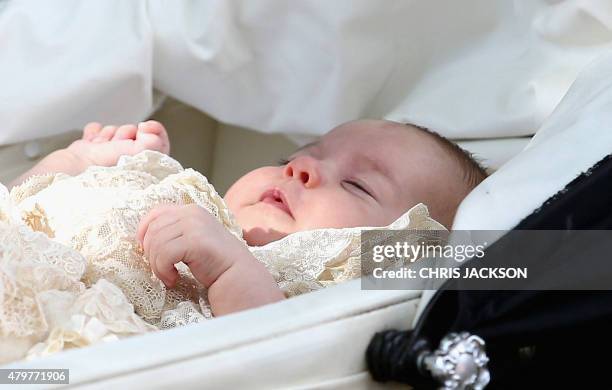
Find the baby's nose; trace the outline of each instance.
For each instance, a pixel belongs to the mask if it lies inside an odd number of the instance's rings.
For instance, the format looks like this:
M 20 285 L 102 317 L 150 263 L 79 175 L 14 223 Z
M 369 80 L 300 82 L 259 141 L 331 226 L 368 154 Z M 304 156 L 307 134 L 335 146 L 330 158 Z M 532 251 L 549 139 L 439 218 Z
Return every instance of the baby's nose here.
M 284 167 L 284 176 L 299 180 L 307 188 L 314 188 L 320 184 L 321 180 L 320 164 L 315 158 L 308 156 L 298 156 L 291 161 Z

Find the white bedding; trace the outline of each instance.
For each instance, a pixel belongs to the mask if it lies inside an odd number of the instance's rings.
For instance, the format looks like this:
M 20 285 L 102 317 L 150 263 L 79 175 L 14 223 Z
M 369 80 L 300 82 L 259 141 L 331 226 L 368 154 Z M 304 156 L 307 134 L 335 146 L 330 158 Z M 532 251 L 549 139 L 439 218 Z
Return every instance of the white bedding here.
M 583 71 L 563 100 L 522 152 L 501 167 L 498 171 L 483 182 L 464 200 L 459 209 L 452 229 L 470 229 L 499 230 L 510 229 L 568 183 L 604 157 L 612 152 L 612 69 L 612 51 L 609 51 Z
M 377 117 L 416 122 L 457 139 L 531 135 L 552 111 L 580 70 L 612 44 L 612 4 L 607 0 L 513 0 L 445 0 L 421 1 L 387 0 L 383 7 L 378 0 L 299 1 L 289 4 L 285 0 L 143 1 L 103 0 L 60 0 L 49 2 L 23 0 L 10 2 L 0 16 L 0 86 L 0 144 L 41 137 L 80 127 L 92 120 L 115 124 L 140 120 L 151 111 L 153 86 L 224 121 L 263 131 L 299 134 L 321 134 L 343 121 L 363 117 Z
M 373 333 L 383 328 L 408 327 L 415 311 L 420 293 L 413 291 L 361 291 L 359 281 L 355 280 L 342 285 L 300 296 L 280 303 L 219 318 L 208 322 L 131 338 L 121 341 L 70 351 L 43 359 L 3 366 L 1 368 L 70 368 L 70 386 L 38 386 L 42 388 L 73 387 L 92 389 L 127 388 L 167 389 L 234 388 L 281 388 L 317 385 L 331 380 L 358 375 L 357 384 L 362 388 L 368 388 L 373 383 L 364 373 L 363 351 Z

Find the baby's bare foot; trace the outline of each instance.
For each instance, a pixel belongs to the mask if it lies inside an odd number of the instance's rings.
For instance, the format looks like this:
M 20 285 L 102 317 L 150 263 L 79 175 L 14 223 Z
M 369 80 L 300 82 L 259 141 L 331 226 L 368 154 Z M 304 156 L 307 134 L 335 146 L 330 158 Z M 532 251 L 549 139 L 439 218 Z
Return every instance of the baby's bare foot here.
M 134 125 L 112 126 L 103 126 L 98 123 L 90 123 L 85 126 L 82 139 L 72 143 L 67 149 L 84 161 L 86 166 L 93 165 L 109 166 L 115 165 L 121 155 L 134 155 L 144 150 L 153 150 L 168 154 L 170 149 L 169 139 L 166 130 L 158 121 L 148 121 Z

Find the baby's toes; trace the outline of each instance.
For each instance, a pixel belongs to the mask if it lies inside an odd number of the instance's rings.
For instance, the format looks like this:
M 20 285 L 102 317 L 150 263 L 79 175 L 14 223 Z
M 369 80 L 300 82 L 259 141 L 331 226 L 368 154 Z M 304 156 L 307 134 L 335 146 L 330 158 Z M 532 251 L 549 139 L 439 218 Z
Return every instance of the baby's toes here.
M 123 125 L 118 128 L 112 138 L 113 141 L 118 140 L 134 140 L 136 139 L 137 131 L 137 127 L 134 125 Z
M 138 125 L 138 129 L 136 137 L 136 143 L 140 149 L 156 150 L 168 155 L 170 148 L 170 144 L 167 132 L 163 125 L 156 121 L 146 121 L 148 122 L 143 122 Z
M 98 134 L 102 128 L 102 124 L 95 122 L 91 122 L 86 125 L 83 129 L 83 135 L 82 139 L 86 141 L 92 141 Z
M 97 136 L 91 141 L 95 143 L 105 142 L 109 141 L 114 135 L 118 127 L 114 126 L 104 126 Z

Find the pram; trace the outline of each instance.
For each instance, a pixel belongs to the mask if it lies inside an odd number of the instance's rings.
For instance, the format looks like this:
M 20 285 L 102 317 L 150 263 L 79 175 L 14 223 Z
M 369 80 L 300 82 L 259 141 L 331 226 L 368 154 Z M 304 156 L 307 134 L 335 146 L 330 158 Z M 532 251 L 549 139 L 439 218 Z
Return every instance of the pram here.
M 416 82 L 407 97 L 388 85 L 382 76 L 373 85 L 356 83 L 363 99 L 354 100 L 351 90 L 339 88 L 350 80 L 361 80 L 369 62 L 344 73 L 332 73 L 334 64 L 347 64 L 351 50 L 311 74 L 293 78 L 284 73 L 258 79 L 248 69 L 279 69 L 271 62 L 251 67 L 260 40 L 275 38 L 267 30 L 246 40 L 240 26 L 252 28 L 266 15 L 255 6 L 242 8 L 240 2 L 220 2 L 190 11 L 212 18 L 235 18 L 238 13 L 246 25 L 232 24 L 218 35 L 204 35 L 224 38 L 211 44 L 214 50 L 197 52 L 211 55 L 209 59 L 191 56 L 194 40 L 178 40 L 193 24 L 178 30 L 173 23 L 159 24 L 162 32 L 152 38 L 148 22 L 168 10 L 161 2 L 135 6 L 113 1 L 95 4 L 95 10 L 75 7 L 83 24 L 99 18 L 100 13 L 119 10 L 133 16 L 128 26 L 122 18 L 115 25 L 115 31 L 136 29 L 118 50 L 134 61 L 127 65 L 105 58 L 87 75 L 80 74 L 69 93 L 60 97 L 40 93 L 34 101 L 20 102 L 25 108 L 18 109 L 6 95 L 0 118 L 31 118 L 27 121 L 8 121 L 1 142 L 14 142 L 33 138 L 43 119 L 28 116 L 29 107 L 41 107 L 39 99 L 50 102 L 44 111 L 58 113 L 37 136 L 51 135 L 93 119 L 131 121 L 147 116 L 151 109 L 153 79 L 158 88 L 226 121 L 274 132 L 288 132 L 298 112 L 306 118 L 294 133 L 312 135 L 321 132 L 340 121 L 362 115 L 379 116 L 445 130 L 445 135 L 458 139 L 468 139 L 464 146 L 484 137 L 492 148 L 479 151 L 483 157 L 495 158 L 506 149 L 504 145 L 539 129 L 530 144 L 508 163 L 502 157 L 498 170 L 464 201 L 456 217 L 453 229 L 510 230 L 557 192 L 612 151 L 612 137 L 605 125 L 611 123 L 612 83 L 610 54 L 585 70 L 553 114 L 540 126 L 584 64 L 601 55 L 602 48 L 590 42 L 567 59 L 572 64 L 559 80 L 544 77 L 539 79 L 540 85 L 550 83 L 542 105 L 536 98 L 537 81 L 510 95 L 478 93 L 469 96 L 476 101 L 461 100 L 467 85 L 481 91 L 512 89 L 520 67 L 515 63 L 504 68 L 514 76 L 495 82 L 501 74 L 491 61 L 480 76 L 472 69 L 478 59 L 489 59 L 500 51 L 496 44 L 511 35 L 502 27 L 482 49 L 483 57 L 460 56 L 469 46 L 457 51 L 458 62 L 434 55 L 438 63 L 463 64 L 459 67 L 439 66 Z M 31 362 L 19 362 L 2 368 L 70 368 L 70 383 L 63 387 L 94 388 L 234 388 L 238 387 L 261 388 L 371 388 L 377 386 L 367 371 L 365 352 L 373 334 L 388 329 L 426 328 L 427 316 L 421 317 L 435 291 L 363 291 L 358 280 L 346 284 L 292 299 L 279 304 L 240 313 L 197 325 L 67 352 Z M 296 97 L 271 116 L 266 105 L 235 110 L 244 101 L 257 101 L 257 92 L 285 78 L 293 89 L 313 91 L 303 85 L 324 85 L 312 112 L 304 112 L 305 102 Z M 343 32 L 335 26 L 348 26 L 351 20 L 371 21 L 377 18 L 363 18 L 372 8 L 390 18 L 395 11 L 352 0 L 344 6 L 358 13 L 345 14 L 346 20 L 334 23 L 337 14 L 331 5 L 317 11 L 325 22 L 320 37 L 333 30 L 342 42 Z M 112 93 L 92 93 L 89 101 L 75 110 L 66 102 L 92 88 L 88 82 L 102 77 L 109 74 L 105 84 Z M 473 7 L 498 7 L 494 22 L 474 12 L 483 30 L 498 22 L 501 26 L 508 2 L 472 2 Z M 394 109 L 366 106 L 377 87 L 384 92 L 377 97 L 397 105 Z M 26 4 L 20 12 L 6 8 L 0 16 L 0 33 L 8 34 L 8 15 L 25 15 Z M 220 94 L 206 94 L 205 88 L 184 88 L 193 79 Z M 558 64 L 563 52 L 545 45 L 547 54 Z M 546 30 L 549 38 L 557 43 L 564 38 L 563 31 Z M 315 77 L 324 74 L 336 75 L 327 86 Z M 385 71 L 390 80 L 406 80 L 391 76 L 401 72 L 393 67 Z M 503 101 L 499 106 L 478 104 L 492 103 L 486 97 L 493 96 Z M 439 323 L 438 336 L 455 329 Z M 284 9 L 284 5 L 269 0 L 267 9 Z M 275 106 L 281 107 L 280 93 L 270 95 Z M 171 15 L 191 10 L 183 2 Z M 525 48 L 513 41 L 509 46 L 518 52 Z M 37 12 L 49 12 L 47 5 L 37 4 Z M 451 92 L 446 96 L 440 86 L 447 82 Z M 305 2 L 307 10 L 317 10 L 317 6 Z M 161 48 L 153 53 L 149 48 L 155 44 Z M 384 58 L 389 52 L 381 51 L 375 55 Z M 219 73 L 236 76 L 218 79 Z M 286 55 L 285 60 L 303 60 Z M 455 77 L 462 70 L 467 77 Z M 407 83 L 398 83 L 398 88 L 405 88 Z M 343 107 L 331 112 L 327 107 Z M 439 107 L 449 107 L 446 115 Z M 127 102 L 116 108 L 116 101 Z

